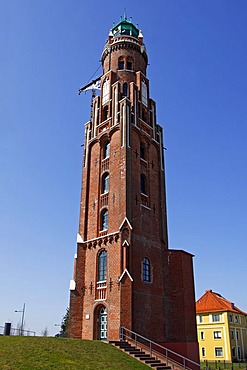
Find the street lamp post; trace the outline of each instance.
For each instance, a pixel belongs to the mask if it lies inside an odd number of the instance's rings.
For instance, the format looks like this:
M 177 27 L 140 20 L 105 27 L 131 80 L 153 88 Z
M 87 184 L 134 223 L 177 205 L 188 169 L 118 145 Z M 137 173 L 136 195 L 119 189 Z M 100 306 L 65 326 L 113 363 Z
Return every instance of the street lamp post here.
M 22 312 L 21 326 L 20 330 L 20 334 L 22 337 L 23 333 L 24 320 L 25 308 L 25 304 L 24 302 L 23 309 L 21 310 L 15 310 L 15 312 Z

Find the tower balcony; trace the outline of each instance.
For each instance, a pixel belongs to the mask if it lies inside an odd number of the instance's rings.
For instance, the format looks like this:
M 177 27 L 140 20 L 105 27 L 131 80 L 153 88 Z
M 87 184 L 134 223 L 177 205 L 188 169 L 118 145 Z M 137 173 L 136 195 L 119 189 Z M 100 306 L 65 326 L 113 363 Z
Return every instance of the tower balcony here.
M 100 198 L 100 204 L 101 208 L 108 205 L 108 203 L 109 193 L 104 193 L 106 194 L 102 194 Z
M 97 126 L 97 134 L 99 134 L 106 130 L 110 128 L 111 124 L 112 117 L 108 117 L 110 118 L 107 118 Z
M 109 158 L 104 159 L 102 161 L 102 165 L 101 169 L 102 173 L 105 171 L 109 170 Z
M 148 196 L 146 194 L 142 193 L 141 194 L 141 205 L 148 208 Z
M 107 296 L 107 282 L 105 281 L 101 281 L 96 283 L 96 295 L 95 300 L 98 301 L 106 300 Z

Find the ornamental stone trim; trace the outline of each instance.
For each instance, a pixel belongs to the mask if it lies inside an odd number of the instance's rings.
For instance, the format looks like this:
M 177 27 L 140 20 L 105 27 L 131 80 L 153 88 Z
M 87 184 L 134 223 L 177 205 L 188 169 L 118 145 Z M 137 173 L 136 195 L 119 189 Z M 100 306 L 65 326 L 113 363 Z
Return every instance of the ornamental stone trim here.
M 117 242 L 120 236 L 118 231 L 114 233 L 102 236 L 99 237 L 92 240 L 85 241 L 84 243 L 79 243 L 81 244 L 83 249 L 86 249 L 99 248 L 103 245 L 101 244 L 107 245 L 108 242 L 112 244 L 113 242 Z

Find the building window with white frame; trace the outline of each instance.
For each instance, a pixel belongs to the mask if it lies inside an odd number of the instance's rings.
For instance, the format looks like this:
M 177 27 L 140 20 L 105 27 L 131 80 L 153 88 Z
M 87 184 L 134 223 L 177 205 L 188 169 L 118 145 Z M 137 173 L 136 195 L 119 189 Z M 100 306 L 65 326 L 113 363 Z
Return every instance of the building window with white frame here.
M 232 329 L 230 332 L 230 338 L 233 339 L 234 339 L 234 331 Z
M 202 323 L 203 321 L 203 316 L 201 315 L 199 315 L 198 318 L 199 323 Z
M 201 340 L 204 340 L 205 338 L 204 332 L 201 332 L 200 335 L 201 336 Z
M 233 322 L 233 316 L 230 314 L 228 317 L 229 322 Z
M 213 314 L 212 317 L 212 321 L 215 322 L 219 322 L 220 320 L 220 315 L 218 314 Z
M 205 357 L 206 355 L 206 351 L 204 347 L 202 347 L 202 357 Z
M 214 339 L 221 339 L 222 337 L 221 331 L 214 331 Z
M 239 321 L 239 319 L 237 315 L 235 317 L 235 323 L 238 323 Z
M 107 101 L 108 103 L 110 96 L 110 82 L 108 77 L 103 83 L 103 87 L 102 92 L 103 90 L 102 97 L 102 102 L 103 106 Z
M 215 347 L 215 357 L 223 357 L 223 348 L 221 347 Z

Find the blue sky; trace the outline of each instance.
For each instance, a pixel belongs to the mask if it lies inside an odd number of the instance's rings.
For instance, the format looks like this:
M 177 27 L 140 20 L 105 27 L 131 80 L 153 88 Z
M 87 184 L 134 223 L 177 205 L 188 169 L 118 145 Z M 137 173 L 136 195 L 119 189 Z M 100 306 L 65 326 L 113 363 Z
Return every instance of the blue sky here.
M 246 0 L 201 0 L 111 1 L 105 2 L 97 0 L 92 2 L 57 0 L 10 0 L 1 2 L 0 22 L 2 30 L 0 34 L 1 53 L 0 64 L 0 166 L 1 170 L 0 193 L 1 200 L 0 225 L 0 282 L 1 290 L 0 325 L 9 320 L 16 326 L 21 317 L 21 313 L 13 313 L 26 303 L 26 328 L 40 333 L 46 326 L 50 335 L 54 335 L 59 329 L 53 325 L 60 323 L 68 305 L 70 280 L 73 272 L 73 256 L 76 250 L 76 236 L 78 228 L 83 135 L 84 125 L 90 114 L 90 94 L 78 96 L 77 89 L 87 83 L 100 65 L 101 52 L 113 22 L 118 22 L 125 9 L 143 32 L 149 58 L 148 76 L 150 80 L 151 96 L 157 103 L 158 122 L 164 127 L 166 152 L 166 176 L 170 248 L 187 250 L 195 255 L 194 266 L 196 298 L 200 297 L 206 288 L 217 291 L 247 312 L 246 278 L 247 204 L 246 194 L 247 78 L 246 24 L 247 6 Z

